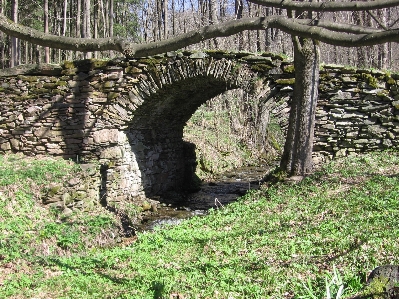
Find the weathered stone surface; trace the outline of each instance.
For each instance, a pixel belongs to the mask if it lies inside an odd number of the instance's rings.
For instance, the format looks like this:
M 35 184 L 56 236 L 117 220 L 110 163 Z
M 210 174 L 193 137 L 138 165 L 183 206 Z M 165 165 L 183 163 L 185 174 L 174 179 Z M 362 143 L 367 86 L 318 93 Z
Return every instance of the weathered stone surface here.
M 69 179 L 52 203 L 71 208 L 83 207 L 96 200 L 119 201 L 181 188 L 195 167 L 187 167 L 181 134 L 186 121 L 197 108 L 207 100 L 229 89 L 241 88 L 256 96 L 261 97 L 265 107 L 278 122 L 283 131 L 287 129 L 287 120 L 290 109 L 288 104 L 292 96 L 294 77 L 292 64 L 275 55 L 256 55 L 252 53 L 206 52 L 185 51 L 181 53 L 172 52 L 154 57 L 97 63 L 89 60 L 73 62 L 72 67 L 62 66 L 28 66 L 0 72 L 0 153 L 19 151 L 30 155 L 47 154 L 62 156 L 81 163 L 85 173 L 83 177 Z M 387 85 L 380 72 L 350 69 L 341 66 L 327 65 L 321 72 L 320 97 L 316 112 L 315 151 L 326 157 L 340 156 L 377 148 L 398 147 L 399 101 L 398 88 L 390 78 Z M 258 78 L 269 81 L 266 87 L 259 83 Z M 257 67 L 263 64 L 271 68 Z

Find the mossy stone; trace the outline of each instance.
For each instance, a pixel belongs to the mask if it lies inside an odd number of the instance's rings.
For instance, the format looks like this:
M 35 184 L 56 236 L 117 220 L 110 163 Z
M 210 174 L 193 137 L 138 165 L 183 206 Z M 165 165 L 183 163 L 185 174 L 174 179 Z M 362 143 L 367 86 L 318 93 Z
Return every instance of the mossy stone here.
M 91 61 L 91 65 L 93 69 L 99 69 L 103 68 L 107 66 L 109 61 L 107 60 L 92 59 Z
M 119 95 L 119 93 L 115 92 L 109 92 L 108 95 L 108 100 L 112 100 L 118 97 Z
M 288 65 L 284 67 L 283 70 L 284 72 L 289 73 L 293 73 L 295 72 L 295 68 L 294 65 Z
M 288 79 L 277 79 L 276 82 L 277 84 L 286 85 L 293 85 L 295 82 L 295 78 L 292 78 Z
M 74 69 L 75 67 L 74 62 L 72 61 L 64 61 L 63 66 L 65 69 Z
M 23 81 L 30 82 L 36 82 L 38 79 L 38 77 L 34 76 L 30 76 L 18 75 L 17 78 Z
M 364 80 L 365 80 L 368 85 L 374 88 L 377 88 L 378 86 L 378 79 L 371 75 L 372 74 L 366 73 L 364 73 L 361 75 Z
M 48 191 L 48 195 L 51 197 L 55 195 L 61 190 L 61 186 L 60 185 L 56 185 L 51 187 L 50 187 Z
M 269 70 L 273 67 L 272 66 L 265 64 L 253 64 L 255 65 L 251 65 L 251 69 L 256 72 L 264 72 Z

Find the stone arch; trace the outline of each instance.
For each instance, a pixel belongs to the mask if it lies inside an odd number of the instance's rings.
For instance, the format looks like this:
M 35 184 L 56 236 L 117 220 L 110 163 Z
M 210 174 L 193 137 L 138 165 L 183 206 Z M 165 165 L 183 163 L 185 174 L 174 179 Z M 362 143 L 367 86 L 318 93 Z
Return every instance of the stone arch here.
M 122 94 L 115 98 L 107 108 L 107 115 L 112 115 L 114 121 L 118 126 L 119 134 L 122 134 L 120 145 L 120 155 L 115 167 L 108 169 L 107 183 L 112 183 L 112 177 L 116 175 L 121 183 L 120 188 L 125 189 L 124 193 L 134 197 L 142 195 L 149 197 L 164 193 L 170 190 L 183 190 L 190 186 L 195 170 L 195 146 L 183 141 L 183 129 L 186 123 L 198 108 L 208 100 L 228 90 L 240 88 L 250 91 L 254 89 L 254 84 L 259 76 L 248 65 L 225 59 L 217 60 L 211 59 L 185 59 L 177 60 L 172 63 L 162 64 L 151 67 L 146 74 L 146 79 L 138 82 Z M 109 186 L 108 193 L 115 187 Z

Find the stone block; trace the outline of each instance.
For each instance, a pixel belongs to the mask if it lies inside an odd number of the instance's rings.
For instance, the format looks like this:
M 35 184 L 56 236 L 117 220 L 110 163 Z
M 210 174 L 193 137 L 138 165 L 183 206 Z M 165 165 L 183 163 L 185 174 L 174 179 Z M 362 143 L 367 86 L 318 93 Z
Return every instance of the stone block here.
M 123 157 L 123 151 L 120 146 L 116 146 L 114 147 L 110 147 L 105 149 L 101 152 L 100 157 L 102 159 L 119 159 Z
M 9 151 L 11 150 L 11 146 L 9 142 L 4 142 L 6 143 L 3 143 L 0 145 L 0 149 L 3 151 Z
M 102 130 L 101 130 L 94 132 L 93 137 L 94 142 L 97 143 L 103 143 L 107 142 L 112 143 L 118 143 L 119 139 L 119 131 L 116 129 L 104 129 Z
M 12 149 L 17 150 L 18 150 L 20 146 L 20 141 L 18 139 L 14 139 L 14 138 L 10 140 L 11 146 Z

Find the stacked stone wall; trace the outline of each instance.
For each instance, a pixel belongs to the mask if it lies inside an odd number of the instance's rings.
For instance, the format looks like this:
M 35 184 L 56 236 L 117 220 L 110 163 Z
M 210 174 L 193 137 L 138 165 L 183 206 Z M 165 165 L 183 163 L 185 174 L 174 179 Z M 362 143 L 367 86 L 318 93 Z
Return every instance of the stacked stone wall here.
M 106 61 L 92 60 L 65 62 L 62 66 L 46 65 L 35 65 L 6 70 L 0 73 L 0 153 L 21 152 L 27 155 L 49 155 L 61 156 L 82 163 L 95 163 L 98 171 L 96 181 L 101 190 L 96 194 L 90 191 L 91 197 L 106 198 L 107 202 L 150 196 L 187 184 L 187 169 L 192 169 L 192 158 L 182 140 L 182 130 L 186 122 L 199 106 L 212 97 L 228 89 L 241 88 L 255 92 L 254 84 L 260 80 L 268 83 L 267 93 L 264 97 L 265 106 L 282 127 L 286 128 L 294 79 L 293 66 L 278 56 L 269 54 L 231 53 L 211 51 L 205 53 L 188 52 L 167 54 L 144 58 Z M 321 71 L 320 97 L 316 114 L 315 151 L 330 157 L 370 150 L 399 147 L 397 141 L 399 113 L 398 76 L 378 71 L 358 70 L 336 66 L 325 66 Z

